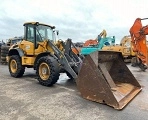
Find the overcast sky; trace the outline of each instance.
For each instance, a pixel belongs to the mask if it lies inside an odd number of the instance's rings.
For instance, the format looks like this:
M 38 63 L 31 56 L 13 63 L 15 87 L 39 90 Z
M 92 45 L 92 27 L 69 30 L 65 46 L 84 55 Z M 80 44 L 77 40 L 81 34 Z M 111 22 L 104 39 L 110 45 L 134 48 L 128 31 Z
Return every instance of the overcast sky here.
M 23 22 L 36 21 L 41 22 L 46 24 L 55 25 L 60 32 L 59 38 L 65 40 L 70 37 L 75 42 L 82 42 L 89 39 L 95 39 L 100 32 L 104 29 L 107 31 L 107 36 L 116 36 L 116 41 L 118 44 L 124 35 L 129 35 L 129 29 L 133 24 L 135 19 L 139 17 L 144 18 L 148 17 L 148 0 L 0 0 L 0 40 L 4 40 L 15 36 L 19 36 L 23 35 Z

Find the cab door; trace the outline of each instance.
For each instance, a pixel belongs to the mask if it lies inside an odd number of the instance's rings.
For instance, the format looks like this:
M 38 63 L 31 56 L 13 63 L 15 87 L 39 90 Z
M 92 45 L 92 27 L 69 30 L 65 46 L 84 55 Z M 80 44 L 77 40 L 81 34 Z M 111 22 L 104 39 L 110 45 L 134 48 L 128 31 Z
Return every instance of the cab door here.
M 25 32 L 26 30 L 25 38 L 21 43 L 21 45 L 26 55 L 34 55 L 34 51 L 35 47 L 34 44 L 35 46 L 35 34 L 34 25 L 29 25 L 24 28 L 26 29 Z
M 35 38 L 36 36 L 35 41 L 36 39 L 35 46 L 35 53 L 33 54 L 37 55 L 45 51 L 45 47 L 46 48 L 44 40 L 42 40 L 42 38 L 39 32 L 40 31 L 41 33 L 42 30 L 39 30 L 35 29 Z M 44 36 L 44 31 L 42 33 Z

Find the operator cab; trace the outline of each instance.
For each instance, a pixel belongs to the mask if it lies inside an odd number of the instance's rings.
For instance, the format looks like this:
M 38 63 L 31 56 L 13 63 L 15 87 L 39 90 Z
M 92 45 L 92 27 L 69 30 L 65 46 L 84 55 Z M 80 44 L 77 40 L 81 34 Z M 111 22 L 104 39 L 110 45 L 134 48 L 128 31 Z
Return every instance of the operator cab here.
M 42 42 L 44 42 L 42 41 L 47 40 L 54 41 L 54 32 L 55 26 L 52 26 L 44 24 L 37 22 L 28 22 L 30 23 L 25 23 L 24 26 L 24 33 L 25 31 L 24 35 L 24 39 L 27 41 L 34 43 L 36 49 L 38 42 Z

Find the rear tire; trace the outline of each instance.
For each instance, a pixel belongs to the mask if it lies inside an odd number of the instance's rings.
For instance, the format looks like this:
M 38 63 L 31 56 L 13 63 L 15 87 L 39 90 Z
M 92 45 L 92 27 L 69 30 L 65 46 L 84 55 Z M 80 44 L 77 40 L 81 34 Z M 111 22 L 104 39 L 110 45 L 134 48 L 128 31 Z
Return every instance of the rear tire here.
M 36 70 L 37 78 L 40 84 L 46 86 L 51 86 L 57 82 L 59 78 L 60 74 L 59 73 L 60 69 L 59 71 L 59 65 L 57 61 L 57 60 L 50 56 L 44 56 L 46 57 L 42 57 L 37 61 L 37 65 L 36 69 L 37 68 Z
M 21 62 L 21 58 L 17 55 L 12 55 L 10 58 L 8 65 L 10 74 L 11 76 L 16 78 L 21 77 L 22 77 L 25 71 L 25 67 L 23 66 L 22 66 Z

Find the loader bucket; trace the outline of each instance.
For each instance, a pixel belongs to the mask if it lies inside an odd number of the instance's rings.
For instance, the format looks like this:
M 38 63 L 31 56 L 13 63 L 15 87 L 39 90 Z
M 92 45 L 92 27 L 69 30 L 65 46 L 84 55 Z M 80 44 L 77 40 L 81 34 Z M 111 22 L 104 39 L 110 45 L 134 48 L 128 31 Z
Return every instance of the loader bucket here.
M 106 104 L 120 110 L 121 109 L 127 105 L 142 89 L 140 85 L 128 68 L 124 62 L 121 53 L 117 52 L 109 51 L 98 51 L 96 52 L 89 54 L 91 55 L 86 56 L 84 60 L 76 81 L 78 89 L 83 97 L 86 99 L 97 102 Z

